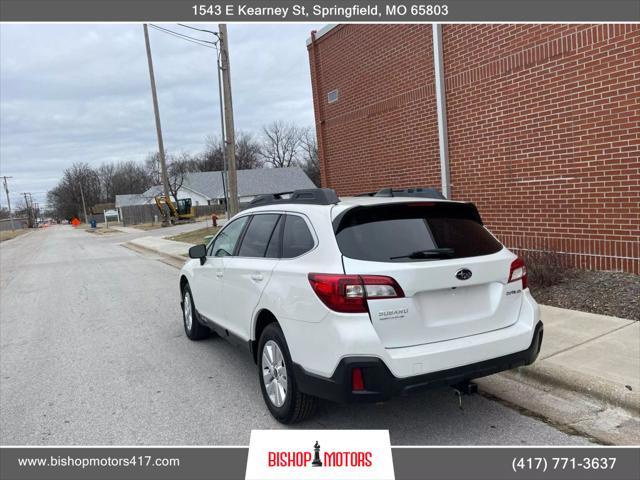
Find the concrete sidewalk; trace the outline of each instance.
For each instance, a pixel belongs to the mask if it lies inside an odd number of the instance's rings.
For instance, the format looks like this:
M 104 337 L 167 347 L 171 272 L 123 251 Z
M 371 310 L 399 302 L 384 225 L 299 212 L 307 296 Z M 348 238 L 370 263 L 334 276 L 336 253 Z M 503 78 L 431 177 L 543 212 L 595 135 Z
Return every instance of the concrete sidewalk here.
M 165 255 L 180 258 L 186 260 L 189 248 L 193 246 L 193 245 L 189 243 L 170 240 L 164 238 L 151 236 L 145 236 L 130 241 L 129 243 L 148 250 Z
M 160 237 L 146 236 L 131 240 L 121 245 L 133 250 L 138 251 L 155 254 L 159 256 L 161 260 L 177 268 L 181 268 L 188 258 L 188 249 L 194 245 L 188 243 L 169 240 Z
M 211 225 L 211 221 L 205 220 L 204 221 L 184 223 L 160 228 L 155 228 L 146 230 L 134 227 L 136 226 L 127 227 L 119 225 L 114 225 L 109 227 L 124 233 L 139 234 L 145 234 L 145 236 L 164 237 L 176 235 L 212 226 Z M 222 226 L 226 223 L 226 219 L 218 220 L 218 225 Z
M 543 344 L 540 354 L 535 364 L 477 380 L 481 392 L 523 409 L 550 422 L 563 429 L 587 436 L 598 442 L 608 444 L 640 444 L 640 322 L 636 321 L 541 305 L 541 316 L 545 326 Z
M 158 255 L 164 262 L 180 268 L 188 258 L 188 250 L 193 245 L 189 243 L 170 240 L 166 238 L 178 234 L 195 230 L 209 226 L 208 222 L 198 222 L 185 224 L 144 232 L 141 230 L 129 227 L 119 227 L 121 231 L 129 233 L 147 233 L 147 235 L 133 239 L 123 244 L 124 247 L 139 251 L 144 251 Z M 218 226 L 223 227 L 226 223 L 226 219 L 218 220 Z
M 125 233 L 142 233 L 145 231 L 143 230 L 132 227 L 128 227 L 117 225 L 116 225 L 109 227 L 109 228 Z
M 545 327 L 543 343 L 539 358 L 535 364 L 510 373 L 514 376 L 525 375 L 548 382 L 556 382 L 574 390 L 593 395 L 612 404 L 640 413 L 640 322 L 631 320 L 564 309 L 548 306 L 541 306 L 541 314 Z

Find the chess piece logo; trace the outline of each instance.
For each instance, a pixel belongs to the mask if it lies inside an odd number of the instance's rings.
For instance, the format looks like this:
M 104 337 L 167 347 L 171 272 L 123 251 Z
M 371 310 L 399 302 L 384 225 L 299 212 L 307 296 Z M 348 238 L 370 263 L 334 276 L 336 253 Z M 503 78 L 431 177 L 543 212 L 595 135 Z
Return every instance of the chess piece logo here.
M 323 465 L 321 460 L 320 457 L 320 446 L 318 442 L 319 441 L 316 441 L 314 447 L 314 458 L 312 464 L 313 467 L 320 467 Z

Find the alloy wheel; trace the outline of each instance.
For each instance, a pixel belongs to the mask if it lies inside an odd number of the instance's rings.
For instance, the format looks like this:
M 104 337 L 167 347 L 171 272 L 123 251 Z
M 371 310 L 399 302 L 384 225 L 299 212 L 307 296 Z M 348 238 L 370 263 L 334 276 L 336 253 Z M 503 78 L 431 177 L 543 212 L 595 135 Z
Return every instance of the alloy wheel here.
M 187 330 L 191 331 L 192 327 L 193 317 L 193 310 L 190 296 L 188 292 L 185 292 L 184 297 L 184 311 L 185 323 Z
M 276 342 L 269 340 L 264 344 L 262 355 L 262 372 L 264 385 L 268 396 L 272 404 L 277 407 L 281 407 L 285 403 L 287 395 L 287 371 L 282 351 Z

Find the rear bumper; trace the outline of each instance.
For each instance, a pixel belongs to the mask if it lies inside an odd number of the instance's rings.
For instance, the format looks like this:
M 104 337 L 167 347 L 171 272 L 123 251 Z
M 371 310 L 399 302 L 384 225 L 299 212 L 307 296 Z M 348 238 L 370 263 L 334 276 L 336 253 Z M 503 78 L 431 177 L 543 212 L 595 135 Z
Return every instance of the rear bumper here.
M 301 391 L 308 394 L 340 403 L 384 401 L 394 396 L 403 395 L 422 391 L 439 386 L 454 385 L 463 381 L 493 374 L 506 370 L 533 363 L 536 359 L 540 350 L 543 334 L 543 325 L 540 320 L 536 325 L 530 346 L 525 350 L 491 359 L 454 368 L 408 377 L 396 378 L 381 358 L 361 356 L 346 357 L 341 359 L 332 377 L 326 378 L 308 372 L 300 365 L 294 363 L 294 373 L 297 384 Z M 351 387 L 351 372 L 354 367 L 362 367 L 365 390 L 354 392 Z

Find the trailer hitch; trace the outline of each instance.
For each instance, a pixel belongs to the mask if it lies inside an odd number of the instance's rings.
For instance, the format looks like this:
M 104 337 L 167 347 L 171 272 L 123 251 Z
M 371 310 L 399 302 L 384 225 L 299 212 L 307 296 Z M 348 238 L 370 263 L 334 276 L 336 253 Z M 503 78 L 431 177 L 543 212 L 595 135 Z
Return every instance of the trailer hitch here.
M 452 386 L 454 391 L 458 398 L 459 407 L 462 411 L 463 409 L 462 399 L 463 395 L 469 396 L 478 393 L 478 385 L 470 380 L 466 380 L 453 385 Z

